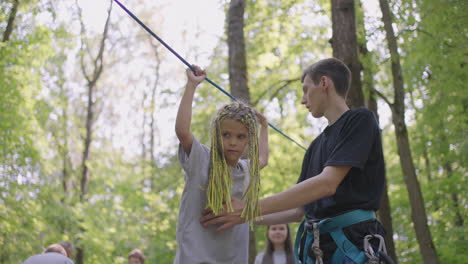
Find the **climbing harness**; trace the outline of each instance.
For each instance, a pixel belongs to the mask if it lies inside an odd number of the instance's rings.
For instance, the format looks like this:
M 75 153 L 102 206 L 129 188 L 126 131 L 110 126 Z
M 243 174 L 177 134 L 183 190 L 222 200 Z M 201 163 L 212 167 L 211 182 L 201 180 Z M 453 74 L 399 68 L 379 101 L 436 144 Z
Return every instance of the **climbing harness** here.
M 189 68 L 194 71 L 193 65 L 189 63 L 158 36 L 150 29 L 139 19 L 121 3 L 117 0 L 112 0 L 115 2 L 131 17 L 147 31 L 151 35 L 155 38 L 165 47 L 181 61 Z M 205 76 L 205 80 L 234 101 L 238 101 L 239 100 L 224 89 L 211 80 Z M 293 139 L 287 135 L 270 123 L 268 121 L 268 125 L 277 132 L 301 148 L 306 151 L 306 148 Z
M 361 222 L 377 218 L 374 211 L 360 210 L 355 210 L 350 212 L 334 217 L 324 219 L 320 221 L 310 224 L 310 221 L 304 220 L 299 227 L 296 238 L 294 251 L 296 259 L 296 264 L 323 264 L 323 253 L 319 246 L 319 234 L 324 234 L 329 233 L 337 247 L 332 257 L 332 264 L 343 264 L 346 258 L 357 264 L 380 264 L 382 259 L 381 255 L 386 255 L 385 243 L 383 237 L 379 235 L 369 235 L 364 238 L 364 251 L 360 250 L 344 235 L 343 228 Z M 376 238 L 380 240 L 379 248 L 376 254 L 371 246 L 369 241 Z M 316 259 L 312 259 L 309 255 L 310 248 Z M 305 242 L 302 248 L 300 244 L 303 239 L 305 235 Z M 392 262 L 383 262 L 386 263 L 394 263 Z

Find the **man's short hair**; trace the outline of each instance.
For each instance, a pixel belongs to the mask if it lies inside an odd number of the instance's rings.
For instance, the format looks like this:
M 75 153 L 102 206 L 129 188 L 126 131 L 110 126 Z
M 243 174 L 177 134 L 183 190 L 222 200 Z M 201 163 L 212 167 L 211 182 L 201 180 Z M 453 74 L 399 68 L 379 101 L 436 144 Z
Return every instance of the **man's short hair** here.
M 335 58 L 330 58 L 321 60 L 311 65 L 305 69 L 300 80 L 304 82 L 305 77 L 308 76 L 313 82 L 316 86 L 320 81 L 321 77 L 326 76 L 332 80 L 336 90 L 337 94 L 345 98 L 346 98 L 350 86 L 351 80 L 351 72 L 347 66 L 342 61 Z

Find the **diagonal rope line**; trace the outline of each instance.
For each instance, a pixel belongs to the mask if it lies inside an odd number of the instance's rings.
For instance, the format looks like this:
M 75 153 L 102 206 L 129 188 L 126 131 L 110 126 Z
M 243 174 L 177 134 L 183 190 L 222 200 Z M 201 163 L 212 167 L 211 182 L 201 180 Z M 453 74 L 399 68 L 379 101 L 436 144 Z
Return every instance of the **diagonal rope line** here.
M 165 47 L 172 53 L 188 67 L 194 72 L 194 67 L 189 63 L 181 56 L 174 50 L 163 40 L 158 36 L 150 29 L 137 17 L 122 4 L 118 0 L 114 0 L 121 8 L 139 24 L 151 35 L 155 38 Z M 223 93 L 234 101 L 240 101 L 232 95 L 214 82 L 209 79 L 210 78 L 205 77 L 206 81 L 211 84 Z M 287 135 L 270 123 L 268 121 L 268 125 L 277 132 L 304 150 L 307 149 L 293 139 Z

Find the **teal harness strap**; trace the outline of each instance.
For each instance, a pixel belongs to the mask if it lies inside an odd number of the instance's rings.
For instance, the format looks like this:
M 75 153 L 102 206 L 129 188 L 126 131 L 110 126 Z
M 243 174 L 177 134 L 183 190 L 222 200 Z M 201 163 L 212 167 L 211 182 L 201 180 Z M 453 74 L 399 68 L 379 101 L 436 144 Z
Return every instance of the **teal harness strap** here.
M 296 237 L 294 246 L 295 264 L 300 264 L 299 259 L 299 255 L 302 255 L 302 259 L 307 261 L 303 263 L 310 263 L 314 264 L 315 261 L 308 255 L 308 251 L 306 249 L 309 247 L 304 247 L 304 251 L 300 252 L 300 243 L 302 238 L 302 234 L 304 233 L 306 219 L 304 219 L 301 223 L 298 229 Z M 306 242 L 305 245 L 307 245 L 312 244 L 313 240 L 313 234 L 310 238 L 309 234 L 306 238 Z M 310 232 L 306 231 L 307 235 L 308 234 Z
M 355 245 L 350 242 L 343 232 L 343 228 L 357 223 L 376 218 L 375 216 L 375 212 L 363 210 L 356 210 L 334 217 L 321 220 L 318 224 L 319 229 L 321 234 L 329 233 L 336 244 L 337 248 L 332 258 L 332 264 L 342 264 L 346 257 L 350 259 L 355 263 L 364 263 L 367 258 L 364 252 L 359 250 Z M 308 249 L 313 241 L 313 232 L 306 230 L 306 242 L 302 253 L 302 259 L 305 261 L 304 264 L 313 264 L 316 262 L 310 258 L 307 253 Z M 304 232 L 304 224 L 306 220 L 304 220 L 298 230 L 296 238 L 295 248 L 296 264 L 300 263 L 298 259 L 300 243 Z
M 304 226 L 306 219 L 304 219 L 298 228 L 294 245 L 294 252 L 295 260 L 295 264 L 299 264 L 299 258 L 300 244 L 302 236 L 304 232 Z

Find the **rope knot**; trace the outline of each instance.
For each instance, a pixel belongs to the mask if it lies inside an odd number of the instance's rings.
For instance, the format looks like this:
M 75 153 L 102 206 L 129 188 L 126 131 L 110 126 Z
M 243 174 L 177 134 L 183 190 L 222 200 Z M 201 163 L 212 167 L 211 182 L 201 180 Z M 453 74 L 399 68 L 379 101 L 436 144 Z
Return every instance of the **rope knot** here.
M 316 246 L 312 246 L 312 251 L 314 255 L 317 258 L 315 259 L 322 258 L 323 258 L 323 252 L 320 248 Z

